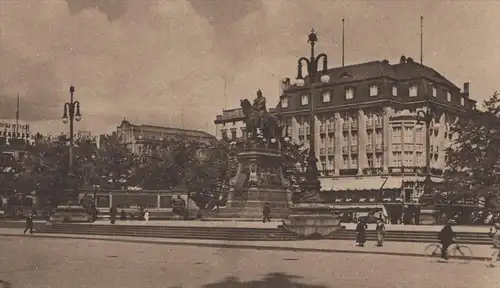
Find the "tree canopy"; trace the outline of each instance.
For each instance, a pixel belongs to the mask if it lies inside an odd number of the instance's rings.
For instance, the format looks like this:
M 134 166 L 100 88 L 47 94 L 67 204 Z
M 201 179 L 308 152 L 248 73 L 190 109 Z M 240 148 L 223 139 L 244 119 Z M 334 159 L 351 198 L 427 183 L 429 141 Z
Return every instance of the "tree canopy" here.
M 444 185 L 447 189 L 452 191 L 455 197 L 461 197 L 476 198 L 480 196 L 488 197 L 499 193 L 500 182 L 500 96 L 496 91 L 488 100 L 484 101 L 482 110 L 475 110 L 465 117 L 459 119 L 451 128 L 451 132 L 454 136 L 454 140 L 451 146 L 447 150 L 447 168 L 445 172 L 445 181 Z

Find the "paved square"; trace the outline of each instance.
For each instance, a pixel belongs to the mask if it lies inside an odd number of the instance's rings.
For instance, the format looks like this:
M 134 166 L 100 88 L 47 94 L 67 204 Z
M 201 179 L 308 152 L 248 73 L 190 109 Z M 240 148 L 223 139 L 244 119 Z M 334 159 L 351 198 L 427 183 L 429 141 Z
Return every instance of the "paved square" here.
M 129 287 L 134 288 L 155 287 L 168 288 L 205 287 L 209 288 L 270 287 L 298 287 L 309 288 L 336 287 L 412 287 L 416 288 L 439 287 L 467 288 L 500 287 L 500 267 L 487 268 L 485 262 L 473 262 L 469 264 L 461 264 L 457 262 L 440 263 L 433 259 L 416 257 L 385 256 L 365 254 L 314 253 L 205 248 L 164 244 L 137 244 L 91 240 L 34 238 L 27 237 L 0 237 L 0 279 L 11 283 L 14 288 L 23 287 L 78 288 L 82 287 L 97 288 Z

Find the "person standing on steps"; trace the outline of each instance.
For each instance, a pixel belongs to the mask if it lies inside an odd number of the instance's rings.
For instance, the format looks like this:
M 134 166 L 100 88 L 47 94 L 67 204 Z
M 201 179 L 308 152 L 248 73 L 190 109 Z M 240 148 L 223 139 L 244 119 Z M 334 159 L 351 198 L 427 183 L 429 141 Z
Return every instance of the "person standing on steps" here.
M 356 241 L 359 247 L 364 247 L 364 245 L 366 241 L 366 233 L 367 225 L 364 220 L 365 219 L 360 219 L 356 227 L 356 233 L 357 233 L 356 237 Z
M 30 234 L 33 234 L 33 214 L 30 213 L 27 217 L 26 220 L 26 226 L 24 231 L 23 234 L 27 234 L 26 233 L 29 229 Z
M 264 224 L 267 220 L 267 222 L 271 222 L 270 216 L 271 212 L 271 211 L 270 207 L 268 203 L 265 203 L 264 207 L 263 208 L 263 222 Z
M 117 208 L 113 205 L 110 209 L 110 220 L 111 224 L 115 224 L 115 222 L 117 214 Z
M 383 216 L 380 216 L 377 220 L 376 226 L 377 240 L 377 246 L 382 248 L 384 240 L 385 236 L 385 230 L 386 232 Z

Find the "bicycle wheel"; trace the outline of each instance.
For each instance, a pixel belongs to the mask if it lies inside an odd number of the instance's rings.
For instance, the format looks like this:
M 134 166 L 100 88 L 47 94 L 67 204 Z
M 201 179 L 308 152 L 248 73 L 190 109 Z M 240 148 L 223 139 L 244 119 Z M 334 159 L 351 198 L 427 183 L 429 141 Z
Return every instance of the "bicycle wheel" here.
M 441 254 L 441 245 L 437 244 L 431 244 L 427 246 L 426 247 L 424 251 L 425 255 L 430 256 L 428 257 L 433 257 L 440 256 Z
M 500 249 L 499 251 L 498 249 L 494 251 L 490 260 L 490 265 L 494 267 L 499 265 L 500 261 Z
M 470 263 L 472 260 L 473 256 L 472 251 L 469 247 L 461 245 L 457 245 L 453 248 L 452 253 L 452 257 L 458 259 L 462 260 L 465 263 Z

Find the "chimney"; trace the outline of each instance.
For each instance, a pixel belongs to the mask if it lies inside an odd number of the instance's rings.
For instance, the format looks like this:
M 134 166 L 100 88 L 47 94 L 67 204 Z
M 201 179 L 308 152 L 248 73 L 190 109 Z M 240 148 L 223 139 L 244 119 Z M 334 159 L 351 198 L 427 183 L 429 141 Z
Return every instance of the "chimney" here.
M 382 62 L 382 63 L 387 64 L 389 64 L 389 61 L 386 59 L 385 58 Z
M 414 62 L 413 58 L 409 57 L 406 59 L 407 64 L 408 63 L 413 63 Z
M 469 94 L 469 82 L 465 82 L 463 85 L 463 93 L 465 94 Z
M 401 63 L 406 63 L 406 56 L 402 55 L 400 59 L 400 63 L 403 64 Z

